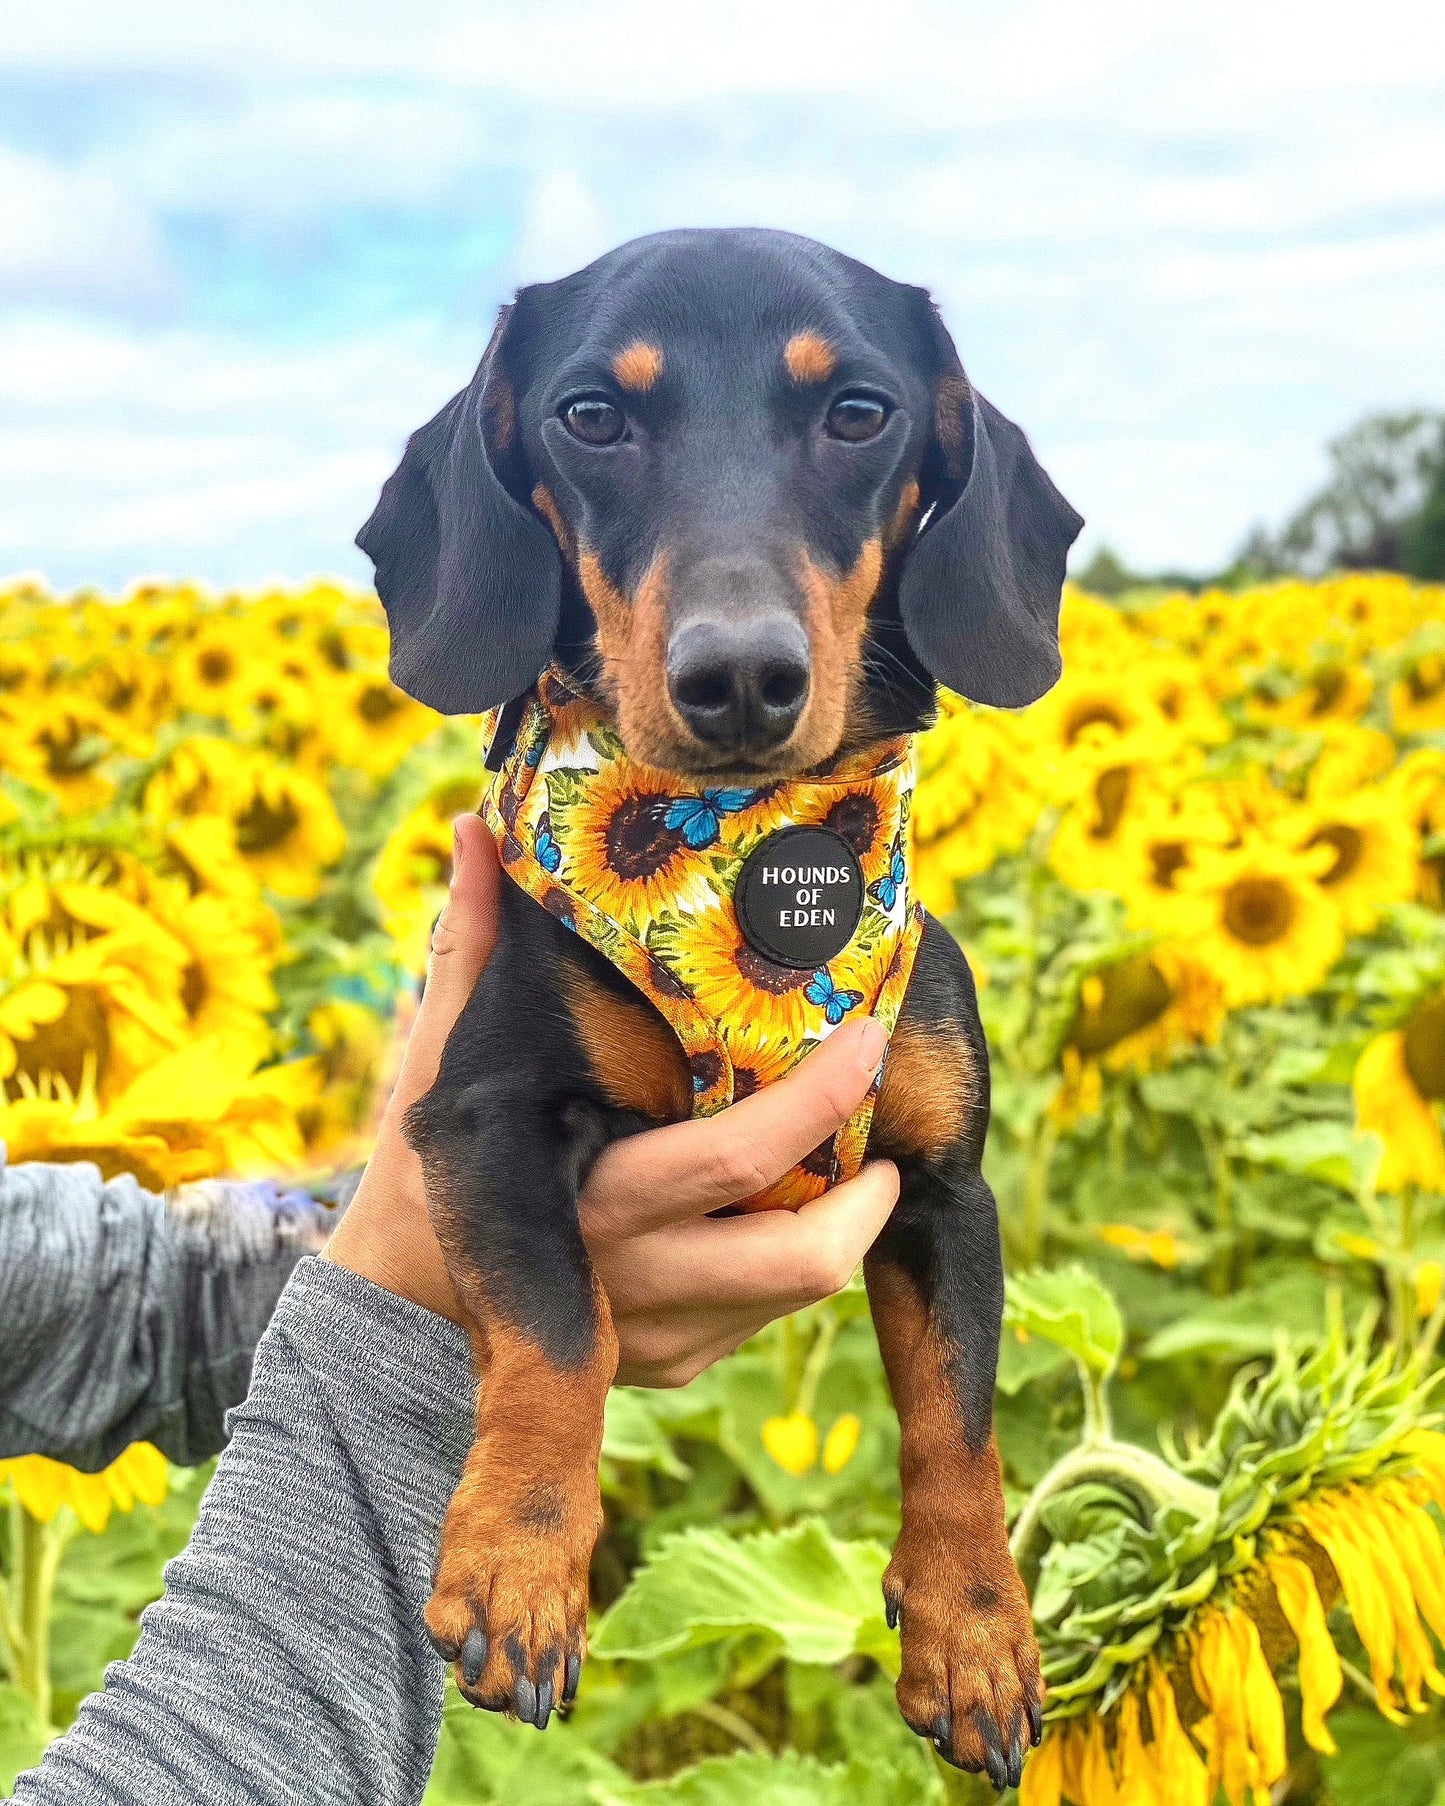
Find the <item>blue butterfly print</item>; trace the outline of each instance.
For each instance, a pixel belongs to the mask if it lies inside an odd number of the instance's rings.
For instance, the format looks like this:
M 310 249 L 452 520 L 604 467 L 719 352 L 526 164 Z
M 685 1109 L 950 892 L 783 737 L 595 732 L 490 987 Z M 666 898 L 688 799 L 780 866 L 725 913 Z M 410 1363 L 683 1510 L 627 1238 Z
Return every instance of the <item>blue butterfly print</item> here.
M 863 1001 L 863 993 L 853 990 L 837 990 L 826 966 L 816 969 L 804 990 L 804 995 L 812 1003 L 823 1008 L 827 1024 L 834 1026 L 841 1024 L 846 1013 Z
M 556 874 L 561 864 L 561 849 L 552 834 L 549 812 L 544 811 L 539 818 L 535 834 L 535 851 L 539 864 L 550 874 Z
M 868 894 L 876 900 L 885 911 L 891 911 L 906 879 L 906 867 L 901 834 L 895 837 L 891 851 L 890 868 L 884 876 L 868 886 Z
M 708 788 L 696 797 L 681 797 L 669 804 L 664 817 L 664 824 L 667 829 L 681 832 L 686 845 L 695 851 L 701 851 L 715 843 L 719 835 L 722 817 L 735 814 L 750 806 L 761 793 L 755 789 L 722 789 Z

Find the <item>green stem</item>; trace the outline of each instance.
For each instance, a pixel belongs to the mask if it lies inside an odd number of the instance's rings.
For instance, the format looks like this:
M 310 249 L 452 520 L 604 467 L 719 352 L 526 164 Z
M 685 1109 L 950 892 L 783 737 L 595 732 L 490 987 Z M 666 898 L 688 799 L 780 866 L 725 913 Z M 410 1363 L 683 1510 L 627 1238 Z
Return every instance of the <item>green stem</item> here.
M 1180 1505 L 1201 1520 L 1217 1516 L 1218 1496 L 1212 1489 L 1189 1479 L 1144 1448 L 1110 1438 L 1078 1447 L 1065 1455 L 1038 1482 L 1016 1520 L 1011 1539 L 1013 1555 L 1027 1586 L 1033 1583 L 1042 1554 L 1042 1510 L 1052 1498 L 1084 1482 L 1102 1482 L 1130 1495 L 1152 1513 L 1170 1504 Z
M 822 1319 L 804 1364 L 793 1410 L 809 1417 L 813 1416 L 817 1390 L 840 1327 L 839 1319 L 829 1311 Z
M 1214 1227 L 1218 1244 L 1210 1278 L 1210 1290 L 1216 1296 L 1226 1296 L 1234 1289 L 1236 1244 L 1233 1171 L 1228 1149 L 1223 1136 L 1213 1126 L 1201 1123 L 1199 1130 L 1214 1187 Z
M 1397 1362 L 1403 1365 L 1410 1357 L 1416 1323 L 1415 1294 L 1410 1268 L 1414 1244 L 1415 1212 L 1415 1187 L 1407 1186 L 1400 1192 L 1396 1260 L 1391 1278 L 1392 1327 Z
M 757 1755 L 770 1757 L 775 1753 L 758 1730 L 739 1713 L 715 1700 L 701 1702 L 689 1708 L 693 1715 L 713 1725 L 731 1737 L 742 1747 Z
M 47 1525 L 30 1516 L 16 1499 L 11 1506 L 11 1600 L 6 1622 L 7 1641 L 12 1647 L 14 1684 L 30 1699 L 42 1724 L 51 1724 L 52 1688 L 50 1669 L 50 1632 L 56 1579 L 61 1558 L 74 1532 L 60 1516 Z

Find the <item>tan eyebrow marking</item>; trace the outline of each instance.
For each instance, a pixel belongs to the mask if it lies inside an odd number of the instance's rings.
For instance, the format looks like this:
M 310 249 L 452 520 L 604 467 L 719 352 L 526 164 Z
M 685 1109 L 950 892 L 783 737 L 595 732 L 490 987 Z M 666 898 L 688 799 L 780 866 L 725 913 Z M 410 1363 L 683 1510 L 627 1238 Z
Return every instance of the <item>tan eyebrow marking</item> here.
M 664 369 L 664 354 L 661 347 L 641 339 L 632 342 L 616 354 L 611 361 L 611 368 L 616 379 L 623 388 L 635 392 L 648 392 Z
M 789 374 L 796 383 L 815 383 L 825 381 L 836 367 L 837 359 L 832 347 L 818 332 L 805 330 L 792 335 L 784 348 L 783 359 Z

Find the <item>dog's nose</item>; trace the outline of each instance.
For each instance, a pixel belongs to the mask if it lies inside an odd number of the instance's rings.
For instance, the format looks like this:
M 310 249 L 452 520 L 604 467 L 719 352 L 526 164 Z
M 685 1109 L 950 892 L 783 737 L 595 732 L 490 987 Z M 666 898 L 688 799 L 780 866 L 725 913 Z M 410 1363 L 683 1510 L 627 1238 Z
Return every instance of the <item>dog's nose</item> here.
M 810 684 L 809 647 L 802 624 L 788 614 L 763 619 L 693 621 L 679 629 L 668 651 L 667 678 L 671 700 L 693 734 L 713 748 L 736 754 L 759 754 L 780 745 L 792 731 L 806 703 Z

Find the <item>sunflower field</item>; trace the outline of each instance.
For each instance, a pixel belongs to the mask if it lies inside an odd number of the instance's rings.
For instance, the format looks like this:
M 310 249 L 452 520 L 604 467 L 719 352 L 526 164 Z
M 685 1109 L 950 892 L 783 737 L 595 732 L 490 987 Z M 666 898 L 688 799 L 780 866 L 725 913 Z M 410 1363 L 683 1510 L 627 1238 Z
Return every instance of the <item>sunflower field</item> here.
M 916 882 L 970 954 L 994 1058 L 994 1115 L 987 1160 L 1004 1227 L 1010 1282 L 996 1412 L 1017 1556 L 1028 1582 L 1050 1690 L 1044 1742 L 1025 1768 L 1024 1806 L 1445 1805 L 1445 1410 L 1435 1406 L 1445 1308 L 1445 589 L 1360 574 L 1230 593 L 1066 596 L 1063 681 L 1021 715 L 949 700 L 923 744 L 913 820 Z M 224 1175 L 274 1175 L 319 1189 L 362 1161 L 448 874 L 451 820 L 479 791 L 477 723 L 441 720 L 388 685 L 385 626 L 373 597 L 322 585 L 244 597 L 152 586 L 117 600 L 0 591 L 0 1136 L 10 1160 L 89 1161 L 160 1191 Z M 947 1768 L 900 1723 L 891 1693 L 899 1656 L 878 1585 L 897 1524 L 897 1434 L 860 1285 L 777 1325 L 679 1392 L 614 1391 L 603 1458 L 607 1525 L 593 1565 L 593 1650 L 576 1710 L 542 1737 L 449 1700 L 428 1801 L 543 1806 L 903 1806 L 991 1799 L 986 1783 Z M 139 1445 L 98 1476 L 32 1457 L 0 1464 L 0 1793 L 130 1646 L 165 1559 L 184 1543 L 206 1480 Z

